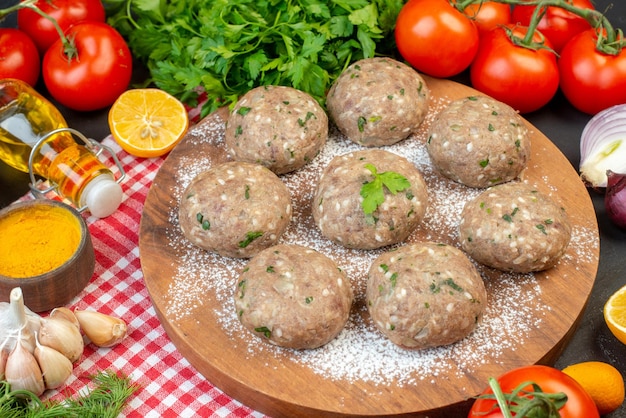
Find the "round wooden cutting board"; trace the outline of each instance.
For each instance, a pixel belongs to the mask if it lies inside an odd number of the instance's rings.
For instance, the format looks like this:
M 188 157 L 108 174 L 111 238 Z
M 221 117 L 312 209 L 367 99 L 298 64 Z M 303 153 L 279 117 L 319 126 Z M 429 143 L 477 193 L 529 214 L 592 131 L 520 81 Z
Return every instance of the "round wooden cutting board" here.
M 223 124 L 228 112 L 223 109 L 208 116 L 192 129 L 168 157 L 157 174 L 146 200 L 140 227 L 139 248 L 144 279 L 158 316 L 168 335 L 182 355 L 213 384 L 242 403 L 274 417 L 323 416 L 391 416 L 444 417 L 465 415 L 473 398 L 485 388 L 489 377 L 495 377 L 514 367 L 535 363 L 552 364 L 560 354 L 576 329 L 594 283 L 599 257 L 599 240 L 595 212 L 587 192 L 576 171 L 550 140 L 529 124 L 532 134 L 532 156 L 522 178 L 555 199 L 565 208 L 573 226 L 573 237 L 567 252 L 557 266 L 545 272 L 516 277 L 487 268 L 480 268 L 486 283 L 490 299 L 483 322 L 469 338 L 451 346 L 422 353 L 408 353 L 380 342 L 384 338 L 368 327 L 368 315 L 362 298 L 357 297 L 351 320 L 363 324 L 350 328 L 356 336 L 362 328 L 368 339 L 386 349 L 371 352 L 365 362 L 354 369 L 371 368 L 371 373 L 350 374 L 345 365 L 364 352 L 343 356 L 333 355 L 333 350 L 349 353 L 350 338 L 339 336 L 335 348 L 332 343 L 315 362 L 302 361 L 303 353 L 273 347 L 240 328 L 231 304 L 237 276 L 246 261 L 202 255 L 200 250 L 187 243 L 179 228 L 177 210 L 182 191 L 198 167 L 213 165 L 227 160 L 222 143 Z M 431 194 L 429 210 L 443 218 L 427 220 L 407 241 L 429 240 L 457 245 L 454 225 L 449 225 L 461 203 L 453 196 L 460 187 L 422 166 Z M 459 83 L 425 77 L 431 92 L 431 109 L 422 129 L 407 141 L 413 141 L 410 153 L 426 140 L 426 128 L 433 115 L 452 99 L 481 94 Z M 283 238 L 288 242 L 294 237 L 306 239 L 308 230 L 314 235 L 309 202 L 316 180 L 312 176 L 304 189 L 291 190 L 295 211 L 301 211 L 292 221 L 295 231 Z M 330 252 L 340 266 L 351 263 L 354 253 L 337 249 Z M 363 291 L 364 266 L 356 267 L 353 281 L 356 295 Z M 402 374 L 386 373 L 382 365 L 396 360 L 403 368 Z M 436 193 L 441 186 L 447 188 L 445 193 Z M 323 166 L 312 170 L 315 176 Z M 376 370 L 388 376 L 376 376 Z

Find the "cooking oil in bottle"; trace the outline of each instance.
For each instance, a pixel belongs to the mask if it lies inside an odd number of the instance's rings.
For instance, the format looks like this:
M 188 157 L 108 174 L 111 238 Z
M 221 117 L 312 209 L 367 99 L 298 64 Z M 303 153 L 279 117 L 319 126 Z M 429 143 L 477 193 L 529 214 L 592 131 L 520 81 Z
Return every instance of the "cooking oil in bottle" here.
M 122 190 L 112 173 L 87 146 L 77 143 L 60 112 L 47 100 L 25 83 L 12 79 L 0 80 L 0 159 L 18 170 L 31 173 L 31 180 L 36 175 L 49 180 L 58 194 L 80 208 L 87 208 L 95 217 L 105 217 L 117 210 L 122 199 Z

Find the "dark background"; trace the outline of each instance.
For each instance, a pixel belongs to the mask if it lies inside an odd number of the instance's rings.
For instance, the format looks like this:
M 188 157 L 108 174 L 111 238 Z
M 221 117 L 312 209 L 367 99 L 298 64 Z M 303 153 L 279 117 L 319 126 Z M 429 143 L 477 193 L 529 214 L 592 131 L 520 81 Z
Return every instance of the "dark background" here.
M 615 291 L 626 284 L 626 231 L 620 229 L 610 222 L 605 213 L 603 195 L 596 191 L 588 190 L 596 211 L 600 234 L 600 262 L 595 284 L 582 319 L 576 332 L 571 341 L 554 365 L 559 368 L 563 368 L 571 364 L 586 361 L 595 360 L 607 362 L 615 366 L 626 376 L 626 347 L 611 334 L 603 319 L 603 305 Z M 576 110 L 558 93 L 548 106 L 536 112 L 523 116 L 555 143 L 577 170 L 580 159 L 580 135 L 590 116 Z M 100 140 L 109 134 L 107 119 L 108 108 L 94 112 L 80 113 L 69 110 L 53 102 L 65 117 L 69 126 L 80 131 L 89 137 Z M 29 175 L 19 172 L 0 161 L 0 208 L 7 206 L 16 199 L 28 192 Z M 604 11 L 613 25 L 626 31 L 626 0 L 597 0 L 593 2 L 597 10 Z M 626 417 L 626 404 L 607 417 Z M 136 66 L 135 82 L 145 78 L 145 70 L 140 66 Z M 15 14 L 1 22 L 0 26 L 15 26 Z M 463 74 L 455 80 L 468 84 L 467 74 Z M 0 0 L 0 8 L 4 8 L 15 1 Z M 45 88 L 40 81 L 37 90 L 46 95 Z

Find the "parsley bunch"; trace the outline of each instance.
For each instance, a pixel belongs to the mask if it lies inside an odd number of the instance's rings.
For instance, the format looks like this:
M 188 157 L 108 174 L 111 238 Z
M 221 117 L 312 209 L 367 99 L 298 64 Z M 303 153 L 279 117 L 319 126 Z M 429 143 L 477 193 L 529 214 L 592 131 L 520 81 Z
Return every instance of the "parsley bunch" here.
M 394 50 L 393 33 L 396 18 L 405 0 L 212 0 L 104 0 L 110 22 L 125 38 L 134 56 L 145 64 L 150 72 L 151 82 L 190 105 L 195 105 L 200 92 L 205 90 L 208 100 L 201 111 L 203 116 L 220 107 L 236 102 L 241 95 L 260 85 L 287 85 L 309 93 L 323 104 L 329 86 L 348 65 L 359 59 L 388 54 Z

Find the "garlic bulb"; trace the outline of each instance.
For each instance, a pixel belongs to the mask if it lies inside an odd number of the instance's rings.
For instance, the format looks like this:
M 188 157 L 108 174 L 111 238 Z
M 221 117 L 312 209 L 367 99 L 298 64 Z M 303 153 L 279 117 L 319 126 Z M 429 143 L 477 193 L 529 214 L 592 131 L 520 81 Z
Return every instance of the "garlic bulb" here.
M 44 392 L 45 386 L 41 370 L 35 357 L 24 345 L 20 338 L 7 358 L 5 369 L 5 379 L 10 385 L 12 390 L 27 390 L 39 396 Z
M 54 389 L 62 385 L 72 373 L 73 367 L 72 363 L 65 355 L 54 349 L 41 344 L 36 337 L 36 347 L 34 351 L 34 355 L 41 370 L 46 389 Z
M 47 317 L 42 319 L 39 331 L 39 342 L 43 345 L 50 347 L 58 351 L 64 355 L 73 363 L 77 361 L 82 355 L 84 348 L 84 344 L 82 336 L 74 324 L 67 320 L 56 317 Z
M 87 311 L 75 310 L 74 313 L 80 324 L 82 330 L 92 343 L 100 347 L 110 347 L 122 341 L 125 337 L 127 333 L 127 326 L 124 320 L 95 311 Z
M 23 296 L 21 288 L 17 287 L 11 290 L 9 298 L 9 302 L 0 302 L 0 337 L 3 341 L 3 349 L 10 353 L 16 345 L 17 340 L 22 339 L 26 349 L 32 353 L 35 347 L 34 333 L 39 329 L 41 322 L 41 317 L 27 308 L 24 304 Z

